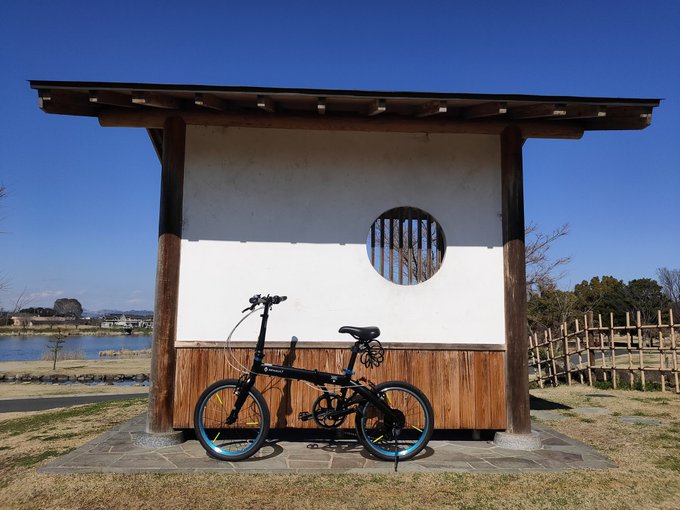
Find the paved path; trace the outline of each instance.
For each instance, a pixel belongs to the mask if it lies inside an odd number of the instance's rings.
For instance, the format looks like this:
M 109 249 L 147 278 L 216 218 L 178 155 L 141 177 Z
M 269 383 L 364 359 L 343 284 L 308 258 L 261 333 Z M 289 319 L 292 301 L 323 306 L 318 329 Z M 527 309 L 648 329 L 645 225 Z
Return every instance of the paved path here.
M 239 473 L 393 473 L 393 464 L 379 461 L 369 456 L 355 440 L 349 439 L 335 441 L 291 440 L 269 440 L 255 457 L 242 462 L 221 462 L 208 457 L 196 440 L 189 440 L 179 445 L 164 448 L 146 449 L 133 445 L 132 436 L 144 429 L 146 415 L 140 415 L 119 427 L 106 433 L 76 450 L 53 461 L 39 470 L 44 473 L 103 472 L 145 473 L 150 472 L 181 473 L 206 472 Z M 616 466 L 611 461 L 598 452 L 543 425 L 534 423 L 534 430 L 539 432 L 543 446 L 539 451 L 518 451 L 498 448 L 491 441 L 460 440 L 464 437 L 460 434 L 431 441 L 426 449 L 414 459 L 399 465 L 399 472 L 440 472 L 445 471 L 502 473 L 531 471 L 538 472 L 562 471 L 576 469 L 604 469 Z
M 105 401 L 136 398 L 147 397 L 149 393 L 132 393 L 128 394 L 110 394 L 56 397 L 47 397 L 0 400 L 0 413 L 36 411 L 94 403 Z

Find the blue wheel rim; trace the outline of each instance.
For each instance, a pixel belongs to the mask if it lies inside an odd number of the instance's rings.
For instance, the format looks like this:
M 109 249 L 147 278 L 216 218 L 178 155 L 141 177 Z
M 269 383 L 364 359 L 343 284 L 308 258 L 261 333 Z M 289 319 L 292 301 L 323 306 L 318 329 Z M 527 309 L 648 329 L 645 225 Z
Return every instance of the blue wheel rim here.
M 387 450 L 377 445 L 366 435 L 366 440 L 372 443 L 372 448 L 386 456 L 396 456 L 403 457 L 418 449 L 428 435 L 431 425 L 430 420 L 426 420 L 425 426 L 418 439 L 415 443 L 406 449 L 396 452 L 393 450 Z M 426 406 L 420 397 L 406 388 L 400 387 L 396 387 L 388 388 L 390 387 L 380 390 L 383 391 L 388 391 L 391 389 L 397 389 L 406 393 L 407 393 L 416 399 L 420 405 L 421 409 L 425 410 Z M 362 423 L 362 427 L 364 431 L 367 431 L 365 419 L 365 415 L 361 417 Z
M 218 392 L 228 388 L 233 388 L 233 386 L 222 386 L 211 392 L 204 401 L 206 404 L 200 407 L 198 419 L 199 419 L 199 429 L 204 442 L 215 452 L 224 456 L 237 456 L 246 453 L 252 449 L 253 449 L 263 432 L 263 425 L 260 419 L 260 426 L 256 435 L 246 447 L 240 450 L 225 450 L 217 446 L 208 436 L 203 422 L 204 412 L 207 404 L 213 396 Z M 259 401 L 255 398 L 250 396 L 257 406 L 260 417 L 262 419 L 263 411 Z M 246 438 L 244 442 L 248 441 Z

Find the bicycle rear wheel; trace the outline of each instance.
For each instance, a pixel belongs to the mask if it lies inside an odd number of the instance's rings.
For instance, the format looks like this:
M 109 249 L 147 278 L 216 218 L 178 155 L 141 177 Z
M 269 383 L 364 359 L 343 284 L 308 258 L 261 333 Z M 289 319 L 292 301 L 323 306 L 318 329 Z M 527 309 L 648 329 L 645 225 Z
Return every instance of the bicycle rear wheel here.
M 194 411 L 194 428 L 197 439 L 209 455 L 220 460 L 237 461 L 250 457 L 258 451 L 266 439 L 269 430 L 270 414 L 266 403 L 260 392 L 254 387 L 250 389 L 236 420 L 232 425 L 226 423 L 237 397 L 235 394 L 239 381 L 235 379 L 226 379 L 217 382 L 208 387 L 199 398 Z
M 375 386 L 375 390 L 390 408 L 402 414 L 404 422 L 400 427 L 388 416 L 370 402 L 363 404 L 357 413 L 355 425 L 359 439 L 368 451 L 377 458 L 388 461 L 393 461 L 397 455 L 400 461 L 410 459 L 417 455 L 428 444 L 434 429 L 434 414 L 430 403 L 426 396 L 417 387 L 405 382 L 393 381 L 379 384 Z

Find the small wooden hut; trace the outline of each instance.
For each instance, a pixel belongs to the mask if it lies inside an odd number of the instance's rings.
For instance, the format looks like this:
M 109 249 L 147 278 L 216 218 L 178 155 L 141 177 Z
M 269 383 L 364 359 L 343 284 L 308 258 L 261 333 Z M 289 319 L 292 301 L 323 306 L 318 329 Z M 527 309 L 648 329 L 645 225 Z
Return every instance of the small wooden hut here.
M 422 388 L 433 402 L 438 429 L 498 429 L 517 434 L 530 433 L 527 363 L 522 147 L 527 138 L 580 138 L 586 130 L 642 129 L 648 126 L 658 99 L 643 99 L 266 88 L 118 83 L 31 81 L 46 113 L 98 117 L 101 126 L 146 128 L 162 165 L 158 267 L 148 432 L 162 432 L 192 427 L 192 410 L 199 393 L 215 379 L 237 375 L 225 359 L 224 342 L 250 296 L 257 293 L 287 294 L 291 299 L 274 310 L 269 327 L 267 361 L 337 372 L 346 356 L 349 339 L 336 332 L 341 325 L 378 325 L 384 345 L 390 349 L 381 368 L 366 374 L 371 380 L 405 379 Z M 260 387 L 270 402 L 273 427 L 305 427 L 297 412 L 310 410 L 316 392 L 302 384 L 261 378 Z M 256 337 L 256 326 L 246 325 L 233 336 L 234 355 L 244 363 Z

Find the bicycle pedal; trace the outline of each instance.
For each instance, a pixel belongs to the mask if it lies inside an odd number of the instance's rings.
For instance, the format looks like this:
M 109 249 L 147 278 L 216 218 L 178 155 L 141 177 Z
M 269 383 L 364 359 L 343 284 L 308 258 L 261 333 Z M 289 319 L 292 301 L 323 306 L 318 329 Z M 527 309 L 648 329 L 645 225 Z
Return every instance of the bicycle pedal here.
M 311 413 L 307 412 L 300 412 L 298 415 L 298 419 L 302 421 L 308 421 L 313 419 L 313 415 Z

